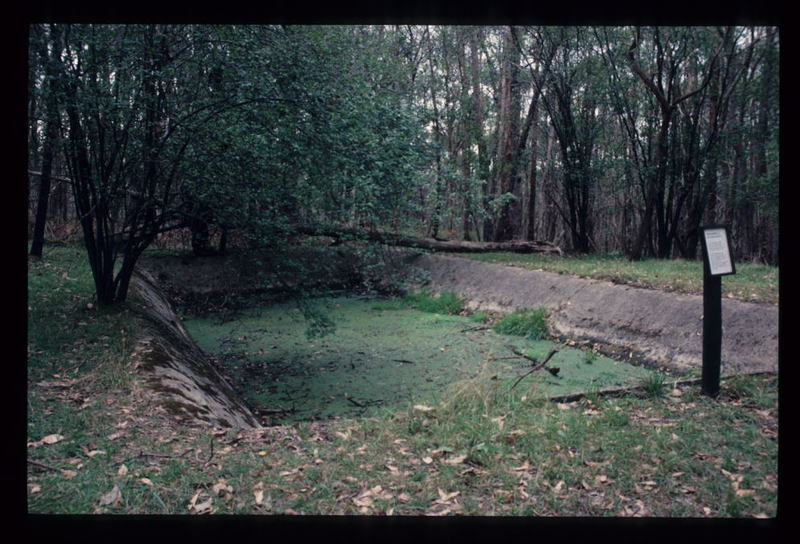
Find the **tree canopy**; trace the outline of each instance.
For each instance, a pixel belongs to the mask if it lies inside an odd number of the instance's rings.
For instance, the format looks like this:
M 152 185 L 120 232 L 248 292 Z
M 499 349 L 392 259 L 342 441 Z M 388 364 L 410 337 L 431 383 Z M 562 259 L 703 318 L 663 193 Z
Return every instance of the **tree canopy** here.
M 79 222 L 101 304 L 124 301 L 133 267 L 144 250 L 175 231 L 189 231 L 192 249 L 199 254 L 225 250 L 229 244 L 280 250 L 298 233 L 320 230 L 375 231 L 492 242 L 544 240 L 577 252 L 623 253 L 631 258 L 698 257 L 698 226 L 707 223 L 730 223 L 737 257 L 777 264 L 779 35 L 772 27 L 521 27 L 375 26 L 32 24 L 29 33 L 29 160 L 33 253 L 40 255 L 46 223 Z

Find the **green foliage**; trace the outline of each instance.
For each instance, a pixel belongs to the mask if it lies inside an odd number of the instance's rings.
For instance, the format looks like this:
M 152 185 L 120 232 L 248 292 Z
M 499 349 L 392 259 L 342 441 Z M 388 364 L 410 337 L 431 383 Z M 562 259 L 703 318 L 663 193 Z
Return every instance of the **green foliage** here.
M 334 334 L 337 325 L 325 311 L 308 302 L 303 300 L 300 306 L 301 310 L 306 321 L 306 337 L 310 340 L 323 337 L 329 334 Z
M 663 397 L 666 392 L 666 377 L 662 374 L 653 372 L 649 375 L 641 379 L 641 387 L 645 394 L 654 398 Z
M 489 315 L 484 312 L 475 312 L 470 315 L 470 319 L 478 323 L 487 323 L 489 320 Z
M 450 291 L 443 291 L 436 296 L 429 291 L 425 290 L 420 291 L 408 293 L 404 298 L 404 302 L 410 307 L 422 311 L 450 315 L 459 315 L 463 310 L 465 301 L 454 292 Z
M 319 224 L 372 226 L 390 222 L 404 227 L 410 215 L 412 195 L 422 181 L 428 152 L 417 113 L 389 81 L 395 77 L 396 58 L 379 36 L 366 27 L 326 26 L 80 25 L 47 25 L 31 35 L 31 50 L 45 49 L 63 37 L 65 54 L 53 61 L 58 65 L 58 104 L 66 121 L 70 174 L 75 183 L 80 214 L 95 216 L 88 248 L 100 303 L 124 301 L 128 279 L 137 258 L 160 230 L 188 226 L 200 241 L 211 225 L 238 232 L 238 238 L 251 246 L 279 248 L 288 244 L 297 227 Z M 33 65 L 30 80 L 36 82 L 44 67 Z M 115 259 L 125 262 L 115 278 Z
M 190 151 L 199 159 L 192 194 L 211 210 L 213 220 L 244 230 L 252 244 L 275 246 L 291 234 L 298 223 L 374 225 L 407 217 L 411 191 L 420 183 L 426 151 L 416 115 L 389 86 L 380 84 L 379 77 L 393 65 L 383 42 L 365 28 L 300 26 L 296 27 L 238 29 L 226 62 L 240 68 L 229 76 L 244 100 L 253 100 L 253 105 L 227 112 L 205 130 L 207 137 Z
M 549 335 L 549 331 L 547 321 L 547 308 L 540 308 L 534 310 L 520 311 L 509 314 L 505 316 L 493 326 L 494 330 L 501 334 L 520 336 L 526 337 L 533 340 L 546 339 Z

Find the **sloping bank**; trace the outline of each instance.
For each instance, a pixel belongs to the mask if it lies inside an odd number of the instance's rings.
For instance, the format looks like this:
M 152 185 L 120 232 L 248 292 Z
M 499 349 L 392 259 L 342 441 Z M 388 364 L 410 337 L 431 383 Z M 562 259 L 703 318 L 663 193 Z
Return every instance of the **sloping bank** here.
M 458 258 L 426 254 L 406 250 L 386 252 L 381 266 L 354 256 L 346 250 L 309 255 L 308 262 L 316 263 L 315 282 L 343 288 L 361 283 L 367 275 L 374 287 L 398 272 L 418 278 L 422 269 L 432 290 L 453 290 L 466 299 L 471 308 L 505 312 L 528 308 L 548 307 L 552 332 L 565 339 L 590 342 L 611 355 L 653 365 L 680 375 L 702 365 L 702 297 L 661 292 Z M 132 282 L 131 302 L 149 322 L 148 335 L 140 341 L 138 351 L 145 380 L 165 407 L 182 417 L 219 426 L 259 427 L 258 420 L 183 328 L 171 305 L 171 299 L 251 291 L 264 276 L 263 270 L 248 269 L 247 262 L 235 256 L 202 258 L 166 256 L 143 259 Z M 777 371 L 778 358 L 778 306 L 723 300 L 723 375 Z
M 205 305 L 212 299 L 226 298 L 234 294 L 245 295 L 266 290 L 278 292 L 287 284 L 276 283 L 274 277 L 265 270 L 281 266 L 276 262 L 265 268 L 245 256 L 233 254 L 228 256 L 197 257 L 168 255 L 142 257 L 131 283 L 130 303 L 148 322 L 146 334 L 136 345 L 141 375 L 156 401 L 173 414 L 185 420 L 219 426 L 246 428 L 261 427 L 258 419 L 213 364 L 209 355 L 201 350 L 183 327 L 172 306 L 175 301 Z M 307 252 L 305 270 L 308 275 L 308 288 L 320 285 L 337 288 L 346 288 L 363 281 L 365 265 L 370 263 L 354 257 L 348 250 L 338 249 Z M 370 272 L 381 277 L 382 266 L 371 262 Z M 393 253 L 385 253 L 391 262 Z
M 677 374 L 685 374 L 692 369 L 702 367 L 702 297 L 657 291 L 614 284 L 605 281 L 584 279 L 460 258 L 423 254 L 408 258 L 408 262 L 427 271 L 430 275 L 429 285 L 434 291 L 451 290 L 466 298 L 472 308 L 504 312 L 527 308 L 547 307 L 550 311 L 550 324 L 553 332 L 560 337 L 599 344 L 602 350 L 624 357 L 656 365 Z M 724 298 L 722 305 L 723 336 L 722 345 L 722 375 L 778 371 L 778 305 L 748 303 Z
M 141 374 L 158 402 L 172 413 L 184 419 L 218 426 L 248 428 L 260 427 L 259 422 L 233 389 L 214 367 L 209 358 L 194 342 L 183 327 L 166 297 L 148 271 L 139 268 L 132 281 L 131 303 L 148 322 L 148 334 L 139 340 L 137 347 Z

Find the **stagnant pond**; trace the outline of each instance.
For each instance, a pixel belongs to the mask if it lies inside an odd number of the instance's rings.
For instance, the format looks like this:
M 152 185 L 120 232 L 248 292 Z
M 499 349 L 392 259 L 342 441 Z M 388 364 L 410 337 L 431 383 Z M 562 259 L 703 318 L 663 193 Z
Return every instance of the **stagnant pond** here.
M 306 324 L 296 307 L 287 303 L 243 311 L 235 320 L 224 321 L 217 317 L 190 317 L 183 323 L 199 345 L 222 362 L 233 385 L 251 405 L 270 414 L 274 424 L 308 420 L 358 416 L 384 409 L 401 409 L 411 403 L 434 404 L 443 398 L 451 384 L 468 379 L 492 380 L 500 387 L 510 387 L 533 366 L 531 361 L 515 355 L 514 349 L 540 361 L 553 349 L 559 349 L 546 365 L 554 372 L 538 371 L 523 379 L 514 390 L 531 395 L 555 395 L 639 383 L 653 371 L 601 356 L 587 356 L 586 352 L 549 341 L 535 341 L 516 336 L 501 335 L 467 317 L 435 314 L 410 309 L 393 300 L 354 298 L 325 298 L 316 302 L 336 324 L 335 333 L 319 338 L 306 338 Z

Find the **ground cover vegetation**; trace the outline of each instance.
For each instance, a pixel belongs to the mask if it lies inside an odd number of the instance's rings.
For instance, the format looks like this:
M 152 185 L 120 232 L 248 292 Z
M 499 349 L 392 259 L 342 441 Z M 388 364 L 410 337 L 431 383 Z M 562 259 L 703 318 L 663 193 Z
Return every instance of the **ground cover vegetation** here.
M 699 394 L 697 386 L 675 387 L 668 379 L 659 387 L 620 397 L 593 395 L 572 402 L 552 403 L 528 398 L 520 386 L 510 393 L 492 380 L 467 379 L 453 384 L 441 403 L 411 405 L 402 410 L 360 418 L 298 423 L 252 431 L 207 428 L 179 422 L 147 403 L 136 381 L 136 360 L 130 351 L 137 323 L 133 315 L 95 306 L 91 273 L 78 247 L 48 249 L 49 260 L 31 262 L 28 277 L 28 509 L 34 513 L 192 514 L 329 514 L 756 517 L 775 516 L 777 505 L 777 376 L 740 377 L 723 380 L 721 395 L 715 400 Z
M 658 288 L 697 292 L 700 224 L 729 223 L 739 274 L 722 282 L 736 298 L 777 303 L 778 227 L 779 34 L 777 27 L 530 27 L 36 24 L 29 26 L 28 77 L 28 340 L 29 509 L 38 512 L 108 512 L 501 513 L 621 515 L 770 515 L 775 512 L 776 377 L 731 379 L 722 397 L 711 400 L 652 380 L 654 398 L 588 399 L 559 407 L 484 391 L 472 383 L 450 393 L 451 403 L 363 420 L 300 424 L 240 434 L 181 425 L 143 402 L 130 352 L 139 325 L 125 303 L 131 276 L 142 254 L 156 247 L 205 255 L 237 250 L 271 271 L 298 301 L 315 337 L 330 333 L 336 324 L 304 302 L 311 293 L 299 287 L 307 269 L 297 245 L 353 243 L 368 251 L 379 232 L 465 241 L 543 241 L 583 257 L 548 261 L 493 255 L 484 258 Z M 414 294 L 407 304 L 425 306 L 432 297 Z M 471 322 L 497 326 L 490 316 L 475 314 Z M 457 400 L 473 408 L 450 409 Z

